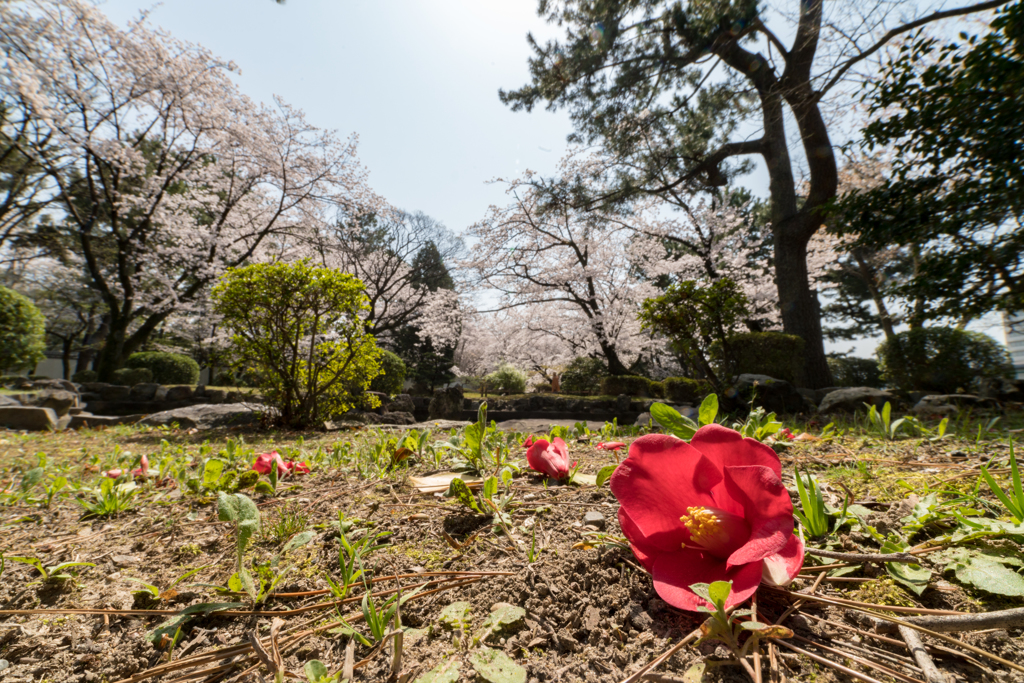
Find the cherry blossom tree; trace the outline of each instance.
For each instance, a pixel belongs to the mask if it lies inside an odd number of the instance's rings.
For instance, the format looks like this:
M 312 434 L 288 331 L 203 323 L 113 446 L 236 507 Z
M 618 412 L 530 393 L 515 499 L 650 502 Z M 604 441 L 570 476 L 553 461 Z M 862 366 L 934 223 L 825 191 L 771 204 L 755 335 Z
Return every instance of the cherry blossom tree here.
M 365 172 L 355 157 L 356 137 L 343 140 L 308 123 L 302 113 L 277 99 L 272 106 L 255 104 L 238 91 L 230 76 L 238 70 L 200 46 L 181 41 L 149 25 L 144 14 L 122 30 L 91 4 L 77 0 L 31 0 L 0 4 L 0 90 L 20 103 L 45 131 L 46 150 L 30 138 L 25 150 L 43 169 L 55 187 L 55 200 L 63 214 L 60 229 L 84 261 L 84 272 L 104 302 L 108 331 L 98 362 L 99 377 L 106 380 L 170 315 L 187 310 L 205 297 L 216 278 L 228 268 L 254 260 L 273 259 L 340 210 L 353 216 L 378 208 L 381 202 L 366 186 Z
M 543 189 L 532 183 L 533 174 L 528 172 L 520 178 L 505 182 L 511 202 L 507 207 L 491 206 L 486 217 L 470 228 L 469 233 L 476 241 L 464 266 L 475 276 L 476 285 L 495 291 L 500 299 L 493 311 L 518 310 L 517 317 L 530 321 L 525 329 L 560 339 L 568 348 L 584 353 L 599 352 L 607 361 L 611 374 L 627 374 L 630 363 L 659 343 L 641 330 L 636 314 L 642 301 L 656 293 L 656 287 L 644 273 L 659 268 L 666 252 L 658 240 L 643 236 L 658 218 L 654 203 L 634 202 L 627 211 L 585 211 L 575 206 L 571 194 L 551 185 Z M 603 183 L 603 171 L 600 162 L 592 158 L 567 157 L 561 164 L 563 187 L 570 187 L 571 181 L 585 175 L 591 184 Z

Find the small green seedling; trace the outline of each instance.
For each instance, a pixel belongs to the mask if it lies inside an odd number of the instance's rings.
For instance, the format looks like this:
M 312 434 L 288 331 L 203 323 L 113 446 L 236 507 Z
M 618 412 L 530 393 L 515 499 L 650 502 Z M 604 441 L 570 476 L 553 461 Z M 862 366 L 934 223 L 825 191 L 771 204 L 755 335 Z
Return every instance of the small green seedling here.
M 147 583 L 140 579 L 132 577 L 123 577 L 127 580 L 141 585 L 146 589 L 143 591 L 137 593 L 148 594 L 155 600 L 170 599 L 176 595 L 175 587 L 183 581 L 208 568 L 213 565 L 204 565 L 195 569 L 189 571 L 175 579 L 168 587 L 162 590 L 155 585 Z
M 1003 504 L 1018 525 L 1024 523 L 1024 489 L 1022 489 L 1021 477 L 1014 451 L 1014 444 L 1011 439 L 1010 446 L 1010 461 L 1012 488 L 1009 495 L 1003 491 L 989 472 L 987 465 L 981 468 L 982 475 L 992 492 Z
M 99 517 L 112 516 L 131 509 L 134 505 L 134 497 L 139 493 L 139 487 L 133 482 L 118 483 L 118 479 L 105 478 L 101 481 L 99 489 L 93 491 L 93 499 L 75 499 L 86 511 L 86 517 L 92 516 Z
M 244 563 L 244 552 L 251 538 L 260 531 L 260 518 L 258 510 L 254 502 L 242 493 L 228 494 L 218 491 L 218 516 L 221 521 L 235 522 L 236 542 L 236 573 L 232 580 L 237 576 L 238 584 L 255 600 L 257 596 L 257 591 L 251 575 Z M 229 579 L 229 586 L 233 583 Z
M 41 579 L 36 581 L 30 582 L 28 586 L 44 583 L 56 583 L 75 579 L 74 575 L 65 571 L 73 567 L 94 567 L 95 563 L 79 562 L 67 562 L 47 567 L 37 558 L 33 557 L 26 557 L 8 556 L 4 559 L 11 561 L 30 565 L 39 571 L 41 575 Z
M 313 659 L 306 662 L 304 666 L 304 672 L 308 683 L 334 683 L 340 680 L 341 670 L 331 675 L 326 667 L 321 661 Z

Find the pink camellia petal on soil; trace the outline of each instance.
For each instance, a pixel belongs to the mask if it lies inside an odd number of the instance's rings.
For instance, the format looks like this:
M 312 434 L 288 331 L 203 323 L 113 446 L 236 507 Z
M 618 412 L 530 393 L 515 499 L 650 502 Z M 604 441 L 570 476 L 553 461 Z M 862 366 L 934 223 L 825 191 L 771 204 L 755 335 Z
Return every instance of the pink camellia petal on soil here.
M 270 474 L 272 463 L 276 463 L 279 476 L 286 474 L 290 468 L 285 463 L 280 455 L 277 451 L 273 451 L 265 453 L 258 454 L 252 468 L 260 474 Z
M 290 463 L 292 466 L 291 471 L 296 474 L 310 474 L 310 469 L 309 465 L 305 462 L 296 462 L 294 463 Z
M 602 442 L 594 446 L 598 449 L 617 451 L 625 446 L 625 442 Z
M 534 443 L 534 439 L 532 435 L 531 435 L 526 438 L 527 439 L 523 442 L 522 447 L 526 448 L 530 448 Z
M 147 456 L 143 454 L 140 461 L 140 466 L 132 471 L 132 474 L 138 476 L 148 476 L 149 461 Z
M 104 476 L 115 479 L 120 477 L 124 471 L 123 469 L 112 469 L 104 472 Z
M 803 565 L 805 551 L 803 543 L 798 535 L 791 535 L 785 547 L 778 553 L 765 557 L 763 561 L 763 569 L 762 580 L 770 585 L 785 586 L 792 582 L 798 575 Z
M 527 451 L 527 461 L 531 469 L 549 476 L 555 479 L 563 479 L 568 476 L 569 466 L 567 446 L 561 438 L 555 438 L 552 443 L 542 439 L 537 439 Z

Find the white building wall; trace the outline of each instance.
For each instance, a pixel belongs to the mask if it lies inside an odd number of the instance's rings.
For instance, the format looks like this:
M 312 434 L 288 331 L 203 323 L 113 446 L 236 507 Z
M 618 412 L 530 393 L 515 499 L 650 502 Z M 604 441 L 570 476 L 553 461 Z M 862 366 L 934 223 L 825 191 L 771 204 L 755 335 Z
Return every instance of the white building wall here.
M 1007 347 L 1011 355 L 1017 378 L 1024 378 L 1024 313 L 1016 313 L 1009 316 L 1004 315 L 1003 321 Z

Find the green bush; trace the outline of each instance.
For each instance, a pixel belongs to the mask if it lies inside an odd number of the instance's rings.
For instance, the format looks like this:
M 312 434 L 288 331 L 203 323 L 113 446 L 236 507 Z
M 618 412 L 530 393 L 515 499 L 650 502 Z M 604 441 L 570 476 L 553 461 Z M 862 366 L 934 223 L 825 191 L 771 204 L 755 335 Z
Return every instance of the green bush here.
M 154 382 L 164 385 L 185 384 L 190 385 L 195 384 L 199 381 L 200 369 L 198 363 L 187 355 L 165 352 L 143 352 L 133 354 L 126 360 L 126 368 L 147 368 L 151 370 Z
M 317 267 L 305 260 L 293 263 L 256 264 L 228 270 L 211 293 L 215 312 L 223 317 L 223 325 L 231 333 L 230 352 L 237 374 L 244 376 L 249 373 L 258 379 L 265 401 L 278 412 L 276 418 L 280 424 L 295 428 L 318 427 L 327 419 L 350 410 L 380 371 L 381 351 L 376 345 L 374 337 L 366 332 L 362 316 L 370 308 L 363 283 L 353 276 L 334 269 Z
M 600 389 L 601 379 L 608 375 L 607 365 L 602 359 L 583 356 L 574 358 L 568 365 L 560 377 L 560 388 L 562 393 L 577 395 L 587 395 L 597 393 Z
M 148 368 L 122 368 L 115 371 L 112 375 L 112 384 L 131 387 L 137 384 L 148 383 L 153 382 L 153 372 Z
M 96 371 L 89 369 L 83 369 L 74 373 L 71 380 L 76 383 L 80 383 L 98 382 L 98 374 Z
M 1006 348 L 985 334 L 946 327 L 916 328 L 896 334 L 893 339 L 884 341 L 876 351 L 884 380 L 902 390 L 932 391 L 949 394 L 968 387 L 975 378 L 1015 377 L 1012 363 Z
M 26 297 L 10 289 L 0 286 L 0 371 L 31 368 L 44 359 L 46 346 L 44 317 L 37 307 Z
M 370 386 L 371 390 L 392 396 L 402 393 L 407 372 L 407 367 L 405 363 L 398 355 L 383 349 L 380 361 L 381 368 L 383 372 L 372 380 Z
M 632 375 L 625 375 L 623 376 L 608 376 L 602 379 L 601 384 L 601 394 L 615 396 L 622 394 L 635 397 L 642 396 L 652 396 L 651 380 L 644 377 Z
M 805 343 L 801 337 L 775 332 L 748 332 L 731 335 L 726 339 L 733 359 L 726 360 L 722 344 L 717 342 L 711 346 L 711 354 L 714 361 L 728 377 L 743 374 L 759 374 L 794 383 L 803 355 Z
M 698 404 L 713 391 L 710 383 L 705 380 L 699 380 L 682 377 L 669 377 L 662 381 L 664 388 L 664 398 L 674 403 L 681 404 Z
M 512 394 L 522 394 L 526 391 L 527 378 L 526 374 L 512 365 L 504 362 L 492 373 L 486 376 L 486 380 L 489 392 Z
M 881 388 L 884 383 L 881 376 L 881 371 L 878 360 L 853 357 L 829 357 L 827 360 L 834 386 L 848 386 L 852 387 L 861 386 Z

